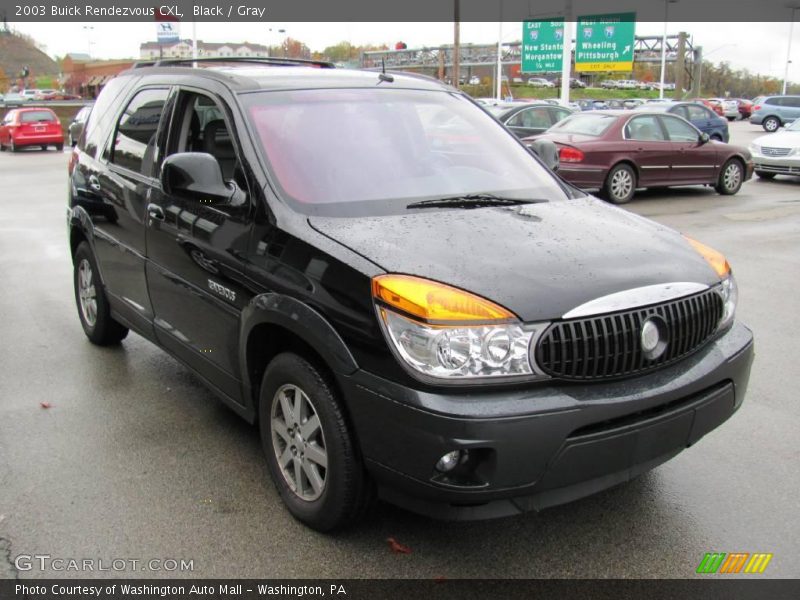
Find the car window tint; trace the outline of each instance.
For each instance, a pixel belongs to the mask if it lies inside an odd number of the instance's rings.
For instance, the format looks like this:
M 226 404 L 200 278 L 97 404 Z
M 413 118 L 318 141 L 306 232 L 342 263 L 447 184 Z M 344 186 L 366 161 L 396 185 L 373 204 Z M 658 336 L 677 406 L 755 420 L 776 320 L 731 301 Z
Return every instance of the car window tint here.
M 136 172 L 147 175 L 152 164 L 156 146 L 156 136 L 164 105 L 168 95 L 168 89 L 147 89 L 139 92 L 133 97 L 118 121 L 114 140 L 109 159 L 113 163 Z
M 24 123 L 43 122 L 48 122 L 55 121 L 56 119 L 54 114 L 47 110 L 39 110 L 35 111 L 26 111 L 21 113 L 20 118 L 20 122 Z
M 529 128 L 550 128 L 551 122 L 545 107 L 538 107 L 536 108 L 524 109 L 512 117 L 508 124 L 510 126 Z
M 770 105 L 775 105 L 779 106 L 782 105 L 782 98 L 774 97 L 770 98 L 767 98 L 764 103 Z
M 131 80 L 125 77 L 117 77 L 107 82 L 91 110 L 84 129 L 85 133 L 79 142 L 78 147 L 92 157 L 96 157 L 97 149 L 104 144 L 107 138 L 109 128 L 115 116 L 115 111 L 111 109 L 116 106 L 115 101 Z
M 641 141 L 663 141 L 665 138 L 657 119 L 654 115 L 648 115 L 631 119 L 625 126 L 625 136 L 627 139 Z
M 551 115 L 552 113 L 553 122 L 556 123 L 566 118 L 572 114 L 570 111 L 562 109 L 552 109 Z
M 784 104 L 785 106 L 794 107 L 800 107 L 800 97 L 787 97 L 785 98 L 784 99 Z
M 688 120 L 692 121 L 697 120 L 708 120 L 711 116 L 710 111 L 703 107 L 698 105 L 691 105 L 686 107 L 688 114 Z
M 664 116 L 662 120 L 668 133 L 669 139 L 672 141 L 697 141 L 699 134 L 697 130 L 688 123 L 685 122 L 676 117 Z

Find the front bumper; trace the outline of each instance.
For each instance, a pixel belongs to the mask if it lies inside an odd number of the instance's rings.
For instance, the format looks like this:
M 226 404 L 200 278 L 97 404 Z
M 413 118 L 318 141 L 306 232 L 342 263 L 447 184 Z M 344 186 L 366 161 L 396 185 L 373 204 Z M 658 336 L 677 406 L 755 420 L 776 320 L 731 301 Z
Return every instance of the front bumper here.
M 756 114 L 752 114 L 749 118 L 749 122 L 752 124 L 761 125 L 763 120 L 763 115 Z
M 754 169 L 757 171 L 788 175 L 800 175 L 800 157 L 796 156 L 790 157 L 770 157 L 757 154 L 753 154 Z
M 463 391 L 444 394 L 413 390 L 362 371 L 340 379 L 368 471 L 377 482 L 381 498 L 419 513 L 443 518 L 474 519 L 507 516 L 569 502 L 626 481 L 671 458 L 728 419 L 743 402 L 753 355 L 752 333 L 738 322 L 732 329 L 696 353 L 670 367 L 625 380 L 591 383 L 546 382 L 523 389 L 500 391 Z M 448 479 L 433 468 L 443 454 L 457 449 L 468 450 L 476 462 L 468 477 Z

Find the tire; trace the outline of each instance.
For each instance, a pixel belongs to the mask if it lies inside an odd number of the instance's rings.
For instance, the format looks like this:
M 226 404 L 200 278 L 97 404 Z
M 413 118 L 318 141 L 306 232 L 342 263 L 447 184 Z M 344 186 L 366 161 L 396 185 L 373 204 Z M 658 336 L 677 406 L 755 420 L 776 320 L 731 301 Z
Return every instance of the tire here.
M 77 308 L 82 327 L 88 339 L 94 344 L 102 346 L 116 345 L 127 336 L 129 329 L 114 320 L 110 313 L 110 307 L 102 285 L 99 280 L 96 262 L 90 247 L 87 242 L 83 242 L 78 246 L 73 260 L 74 266 L 73 280 Z
M 718 193 L 722 195 L 734 195 L 739 191 L 743 183 L 744 177 L 744 168 L 741 161 L 734 158 L 727 161 L 723 166 L 720 172 L 719 178 L 715 188 Z
M 734 117 L 727 117 L 727 120 L 730 122 L 732 122 L 736 120 L 736 118 Z
M 13 136 L 11 139 L 10 137 L 10 142 L 9 149 L 11 153 L 17 152 L 18 149 L 17 148 L 14 141 Z
M 47 151 L 48 146 L 47 145 L 44 145 L 40 146 L 40 147 L 42 151 Z
M 771 116 L 763 120 L 762 125 L 764 130 L 770 133 L 777 131 L 781 125 L 780 120 L 776 117 Z
M 624 204 L 630 201 L 635 194 L 637 177 L 633 168 L 627 164 L 623 163 L 617 165 L 612 168 L 607 177 L 602 190 L 603 197 L 610 202 L 616 204 Z
M 762 179 L 769 180 L 774 179 L 776 175 L 776 173 L 771 172 L 759 171 L 755 171 L 755 173 L 758 177 Z
M 68 134 L 68 140 L 69 146 L 73 147 L 76 145 L 73 139 L 71 132 L 69 133 Z
M 294 517 L 317 531 L 326 532 L 348 526 L 365 511 L 372 499 L 372 486 L 366 475 L 350 426 L 345 418 L 342 404 L 324 372 L 298 355 L 291 353 L 281 353 L 270 362 L 264 374 L 260 391 L 259 420 L 262 444 L 272 479 L 285 505 Z M 303 431 L 316 415 L 318 427 Z M 299 420 L 295 417 L 296 401 L 301 403 Z
M 58 152 L 63 152 L 64 144 L 62 143 L 58 143 L 60 144 L 56 144 L 55 147 Z

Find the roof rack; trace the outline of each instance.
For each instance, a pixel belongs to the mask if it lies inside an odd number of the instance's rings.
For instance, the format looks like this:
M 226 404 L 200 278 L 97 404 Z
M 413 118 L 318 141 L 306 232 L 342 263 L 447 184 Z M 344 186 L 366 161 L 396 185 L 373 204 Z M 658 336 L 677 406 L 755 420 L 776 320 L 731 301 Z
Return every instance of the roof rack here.
M 335 68 L 334 64 L 330 62 L 315 60 L 294 58 L 278 57 L 209 57 L 187 58 L 172 58 L 149 61 L 138 61 L 134 63 L 133 68 L 172 66 L 180 66 L 195 63 L 251 63 L 275 66 L 305 66 L 321 68 Z

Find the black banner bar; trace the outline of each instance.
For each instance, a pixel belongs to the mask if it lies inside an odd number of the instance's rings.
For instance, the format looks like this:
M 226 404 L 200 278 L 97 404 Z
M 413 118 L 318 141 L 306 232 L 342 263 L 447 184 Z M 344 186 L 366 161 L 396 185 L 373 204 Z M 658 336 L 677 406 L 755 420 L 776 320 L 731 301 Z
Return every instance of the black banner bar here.
M 10 22 L 146 22 L 159 18 L 203 22 L 450 22 L 454 19 L 455 0 L 59 0 L 45 2 L 41 0 L 0 0 L 0 16 Z M 663 22 L 665 14 L 665 0 L 459 0 L 459 21 L 474 22 L 519 21 L 569 15 L 576 16 L 626 12 L 635 12 L 637 21 Z M 669 3 L 668 18 L 670 22 L 778 22 L 793 19 L 792 3 L 787 0 L 766 0 L 735 2 L 728 0 L 687 0 Z
M 501 599 L 616 600 L 641 597 L 650 600 L 674 600 L 691 599 L 714 600 L 796 600 L 800 595 L 800 579 L 771 580 L 746 577 L 738 579 L 703 578 L 684 580 L 455 580 L 440 579 L 428 580 L 264 580 L 255 579 L 223 580 L 120 580 L 108 579 L 86 580 L 0 580 L 0 599 L 5 600 L 223 600 L 244 600 L 314 598 L 358 600 L 412 600 L 417 599 L 432 600 Z

